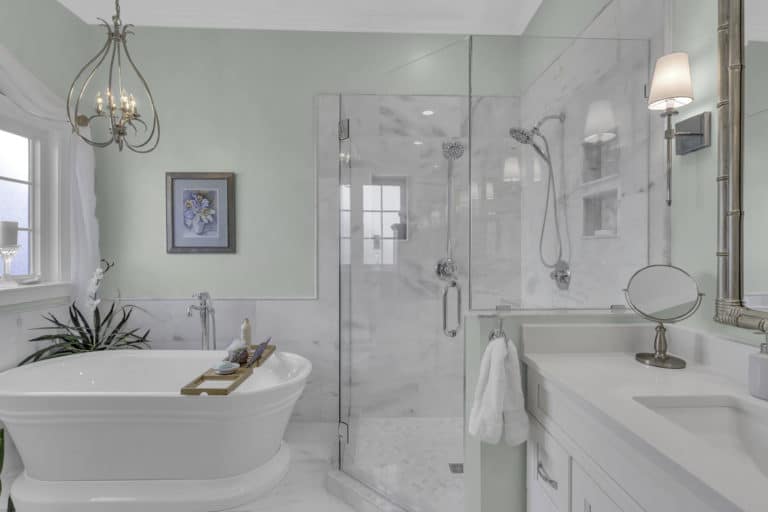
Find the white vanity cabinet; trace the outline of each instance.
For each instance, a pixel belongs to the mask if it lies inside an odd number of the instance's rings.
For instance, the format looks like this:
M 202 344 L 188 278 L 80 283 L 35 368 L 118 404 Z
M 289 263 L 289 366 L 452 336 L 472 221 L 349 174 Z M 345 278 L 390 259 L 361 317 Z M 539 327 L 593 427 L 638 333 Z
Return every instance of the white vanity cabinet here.
M 571 504 L 571 508 L 572 512 L 622 512 L 622 509 L 618 507 L 577 462 L 572 461 L 572 476 L 571 485 L 572 489 Z
M 562 382 L 548 379 L 529 365 L 526 372 L 526 406 L 531 417 L 531 426 L 527 452 L 527 470 L 528 512 L 728 512 L 737 510 L 730 506 L 726 506 L 712 494 L 711 490 L 701 487 L 675 472 L 673 462 L 642 448 L 638 442 L 625 435 L 611 423 L 611 419 L 594 412 L 585 403 L 581 397 L 562 387 Z
M 624 512 L 621 508 L 609 497 L 583 468 L 571 456 L 554 437 L 545 430 L 537 420 L 532 419 L 527 454 L 527 468 L 528 512 Z
M 541 503 L 542 508 L 529 508 L 529 512 L 536 512 L 553 510 L 559 512 L 567 512 L 570 498 L 570 472 L 571 458 L 565 449 L 533 419 L 531 426 L 527 452 L 527 475 L 529 496 L 533 494 L 535 503 Z

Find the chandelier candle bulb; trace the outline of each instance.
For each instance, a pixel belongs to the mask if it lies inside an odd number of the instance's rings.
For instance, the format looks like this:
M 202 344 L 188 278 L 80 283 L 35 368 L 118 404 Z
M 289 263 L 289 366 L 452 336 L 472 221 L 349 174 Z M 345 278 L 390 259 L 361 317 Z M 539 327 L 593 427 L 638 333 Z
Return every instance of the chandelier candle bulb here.
M 18 246 L 18 222 L 6 221 L 0 221 L 0 248 L 8 248 Z

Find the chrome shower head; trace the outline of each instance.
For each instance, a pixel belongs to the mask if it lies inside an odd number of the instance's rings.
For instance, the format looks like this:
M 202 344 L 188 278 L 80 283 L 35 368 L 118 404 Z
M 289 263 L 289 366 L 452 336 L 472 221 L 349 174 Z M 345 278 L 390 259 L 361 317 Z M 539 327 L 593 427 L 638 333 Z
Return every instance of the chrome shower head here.
M 528 145 L 533 144 L 533 131 L 520 128 L 512 128 L 509 132 L 511 137 L 515 140 L 521 144 Z
M 455 161 L 462 157 L 465 151 L 464 144 L 458 141 L 447 141 L 442 143 L 442 149 L 444 158 Z

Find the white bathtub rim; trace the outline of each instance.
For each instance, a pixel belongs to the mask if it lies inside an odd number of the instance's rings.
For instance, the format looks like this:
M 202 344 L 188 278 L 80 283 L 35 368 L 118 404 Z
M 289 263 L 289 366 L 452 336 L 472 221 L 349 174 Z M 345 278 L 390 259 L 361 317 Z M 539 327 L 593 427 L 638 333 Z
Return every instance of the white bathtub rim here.
M 144 398 L 155 398 L 182 397 L 180 390 L 158 391 L 58 391 L 54 389 L 42 391 L 11 390 L 0 388 L 0 398 L 61 398 L 65 397 L 80 398 L 96 397 L 115 398 L 127 397 Z M 237 397 L 267 394 L 296 385 L 303 387 L 303 383 L 307 380 L 313 369 L 311 361 L 301 355 L 289 352 L 277 352 L 273 357 L 286 357 L 292 360 L 301 370 L 286 380 L 271 384 L 267 387 L 250 390 L 245 387 L 240 387 L 224 398 L 233 399 Z M 102 356 L 114 357 L 122 353 L 134 355 L 157 355 L 164 356 L 173 355 L 181 357 L 187 355 L 205 353 L 215 354 L 215 351 L 159 350 L 152 350 L 138 351 L 125 349 L 121 350 L 93 352 L 71 355 L 42 361 L 19 367 L 12 368 L 0 373 L 0 379 L 12 372 L 22 372 L 26 368 L 43 365 L 60 363 L 64 360 L 75 362 L 82 358 L 94 358 Z M 218 396 L 185 396 L 186 399 L 222 399 Z M 189 380 L 195 379 L 195 375 L 190 375 Z
M 248 504 L 272 490 L 287 474 L 291 458 L 289 446 L 283 442 L 278 451 L 268 462 L 249 472 L 229 478 L 206 480 L 142 480 L 120 481 L 59 481 L 55 482 L 36 480 L 23 473 L 15 480 L 11 488 L 11 494 L 18 509 L 36 512 L 134 512 L 139 507 L 142 512 L 202 512 L 221 511 Z
M 237 403 L 227 402 L 230 407 L 226 412 L 205 410 L 207 403 L 201 403 L 201 409 L 197 411 L 180 410 L 175 411 L 165 407 L 136 409 L 120 407 L 113 405 L 109 408 L 68 409 L 64 411 L 49 409 L 44 411 L 38 410 L 0 409 L 0 417 L 7 424 L 28 425 L 55 423 L 112 423 L 118 421 L 122 424 L 169 423 L 187 422 L 196 423 L 223 423 L 238 418 L 265 417 L 279 412 L 287 407 L 292 407 L 302 394 L 305 386 L 301 386 L 295 391 L 277 401 L 261 404 L 256 408 L 239 407 Z M 174 398 L 182 398 L 194 400 L 200 398 L 204 400 L 209 397 L 186 397 L 174 394 Z M 213 400 L 225 400 L 229 397 L 210 397 Z

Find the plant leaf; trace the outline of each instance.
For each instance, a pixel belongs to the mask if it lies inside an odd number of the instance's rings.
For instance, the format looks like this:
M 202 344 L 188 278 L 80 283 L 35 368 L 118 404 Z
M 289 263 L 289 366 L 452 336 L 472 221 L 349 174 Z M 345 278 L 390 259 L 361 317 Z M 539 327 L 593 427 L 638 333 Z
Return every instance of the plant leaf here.
M 99 342 L 99 338 L 101 326 L 101 314 L 98 306 L 94 308 L 93 315 L 93 337 L 94 345 L 98 346 Z

